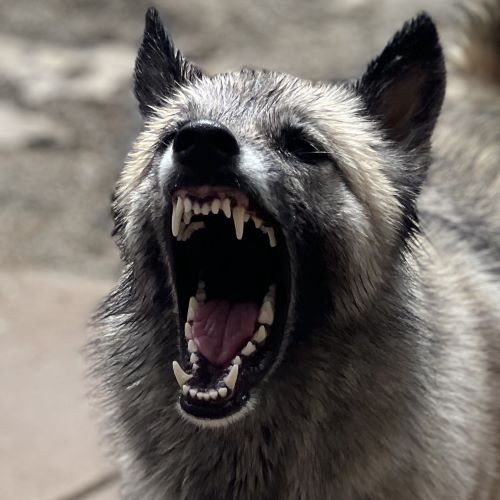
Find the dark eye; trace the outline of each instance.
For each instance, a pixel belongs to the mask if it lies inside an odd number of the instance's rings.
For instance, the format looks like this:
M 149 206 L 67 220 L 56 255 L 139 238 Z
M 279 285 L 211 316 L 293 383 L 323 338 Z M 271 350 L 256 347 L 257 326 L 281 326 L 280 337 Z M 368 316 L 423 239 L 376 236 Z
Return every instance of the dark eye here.
M 316 164 L 325 159 L 326 154 L 316 142 L 305 133 L 305 131 L 299 128 L 286 128 L 281 131 L 281 136 L 279 141 L 280 147 L 285 154 L 293 155 L 296 158 L 305 163 Z

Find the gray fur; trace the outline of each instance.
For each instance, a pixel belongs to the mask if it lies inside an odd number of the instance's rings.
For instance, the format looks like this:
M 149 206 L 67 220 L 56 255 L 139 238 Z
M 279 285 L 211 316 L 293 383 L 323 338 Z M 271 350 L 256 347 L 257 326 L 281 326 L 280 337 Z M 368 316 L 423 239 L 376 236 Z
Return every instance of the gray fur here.
M 386 499 L 491 500 L 500 497 L 500 88 L 461 70 L 452 73 L 444 107 L 434 135 L 433 160 L 427 172 L 427 146 L 397 147 L 385 138 L 376 120 L 366 112 L 361 89 L 351 81 L 337 84 L 312 83 L 281 74 L 246 70 L 239 73 L 196 77 L 171 90 L 161 107 L 155 107 L 131 154 L 115 193 L 116 238 L 125 264 L 121 279 L 96 316 L 97 331 L 88 347 L 107 434 L 123 477 L 123 494 L 126 499 L 207 500 L 251 499 L 336 500 Z M 160 185 L 171 177 L 167 151 L 158 156 L 154 150 L 164 134 L 186 119 L 209 118 L 219 120 L 235 132 L 242 149 L 242 174 L 259 191 L 267 209 L 279 221 L 291 248 L 292 300 L 283 349 L 271 373 L 252 394 L 253 405 L 241 419 L 222 428 L 206 429 L 184 420 L 176 409 L 179 392 L 169 365 L 178 355 L 178 328 L 162 233 L 168 229 L 160 215 L 168 208 Z M 303 168 L 275 153 L 268 138 L 283 122 L 306 116 L 336 159 L 337 168 L 325 163 Z M 411 192 L 410 180 L 424 175 L 428 179 L 414 191 L 420 223 L 402 235 L 407 215 L 401 192 Z M 320 292 L 303 297 L 312 275 Z M 500 64 L 500 47 L 489 45 Z M 304 260 L 305 248 L 315 258 Z

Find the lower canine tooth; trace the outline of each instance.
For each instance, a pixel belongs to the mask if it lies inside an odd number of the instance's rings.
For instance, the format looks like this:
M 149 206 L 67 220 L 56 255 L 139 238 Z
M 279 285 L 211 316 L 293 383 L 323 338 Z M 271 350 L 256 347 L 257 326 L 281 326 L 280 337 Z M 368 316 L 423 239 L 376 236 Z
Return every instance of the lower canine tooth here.
M 174 360 L 172 364 L 174 375 L 180 387 L 181 387 L 188 381 L 193 377 L 193 375 L 187 374 L 181 367 L 178 362 Z
M 262 324 L 257 331 L 255 333 L 252 339 L 254 341 L 260 344 L 260 343 L 264 342 L 267 337 L 267 333 L 265 328 Z
M 255 346 L 252 342 L 248 342 L 246 346 L 242 349 L 241 354 L 245 356 L 249 356 L 255 352 L 256 351 L 256 347 Z
M 234 390 L 237 380 L 238 374 L 239 368 L 238 370 L 238 365 L 233 365 L 229 373 L 223 380 L 226 385 L 230 390 Z
M 240 240 L 242 239 L 244 230 L 244 221 L 245 211 L 244 207 L 239 206 L 235 206 L 233 210 L 233 218 L 235 229 L 237 239 Z
M 260 324 L 271 325 L 273 324 L 274 318 L 274 311 L 272 305 L 269 301 L 265 301 L 262 306 L 259 314 L 258 321 Z
M 218 393 L 215 389 L 211 389 L 209 392 L 209 394 L 210 398 L 214 400 L 217 399 L 219 394 Z
M 222 203 L 222 210 L 227 218 L 230 218 L 231 216 L 231 203 L 229 198 L 225 198 Z

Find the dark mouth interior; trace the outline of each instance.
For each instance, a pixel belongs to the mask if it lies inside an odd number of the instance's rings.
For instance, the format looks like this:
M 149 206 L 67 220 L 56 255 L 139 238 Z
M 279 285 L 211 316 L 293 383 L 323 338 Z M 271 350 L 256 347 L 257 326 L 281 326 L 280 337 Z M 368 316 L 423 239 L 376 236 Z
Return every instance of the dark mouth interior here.
M 172 267 L 179 308 L 181 364 L 186 373 L 193 376 L 187 384 L 202 391 L 216 390 L 224 386 L 222 382 L 230 369 L 235 358 L 221 363 L 214 362 L 204 355 L 202 350 L 196 351 L 196 363 L 193 367 L 192 359 L 184 332 L 184 326 L 188 317 L 188 305 L 200 290 L 199 285 L 203 281 L 203 298 L 199 305 L 206 308 L 218 303 L 226 303 L 230 309 L 246 304 L 253 310 L 259 310 L 272 287 L 275 291 L 274 302 L 274 323 L 264 326 L 267 336 L 265 342 L 259 343 L 252 339 L 256 349 L 249 355 L 242 355 L 241 351 L 250 339 L 242 339 L 240 343 L 234 337 L 226 342 L 236 349 L 235 356 L 239 356 L 238 376 L 235 388 L 229 390 L 227 397 L 205 400 L 199 400 L 188 393 L 181 394 L 180 404 L 185 411 L 199 418 L 209 419 L 225 417 L 240 410 L 250 396 L 250 391 L 265 375 L 275 359 L 281 344 L 288 292 L 287 280 L 288 270 L 288 261 L 281 234 L 276 226 L 278 245 L 272 247 L 266 234 L 250 219 L 244 225 L 244 232 L 241 241 L 236 238 L 234 221 L 220 212 L 216 214 L 194 215 L 190 222 L 203 222 L 204 228 L 193 233 L 186 242 L 171 238 Z M 255 331 L 261 326 L 256 319 L 252 327 Z M 193 323 L 193 331 L 198 323 Z M 229 332 L 224 339 L 231 337 Z

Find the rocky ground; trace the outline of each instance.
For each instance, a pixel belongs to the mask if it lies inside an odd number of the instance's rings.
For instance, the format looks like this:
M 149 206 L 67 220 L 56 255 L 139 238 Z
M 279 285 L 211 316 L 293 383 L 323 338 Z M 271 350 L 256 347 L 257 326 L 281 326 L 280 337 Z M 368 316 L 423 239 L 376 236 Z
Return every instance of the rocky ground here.
M 106 499 L 117 498 L 112 471 L 98 451 L 96 435 L 85 398 L 79 349 L 84 340 L 84 325 L 89 312 L 119 272 L 117 253 L 110 240 L 109 195 L 128 148 L 141 124 L 131 92 L 132 68 L 148 0 L 0 0 L 0 390 L 3 395 L 0 420 L 0 498 L 5 500 Z M 158 0 L 157 5 L 182 51 L 211 73 L 243 66 L 265 66 L 316 78 L 338 78 L 356 75 L 404 20 L 424 8 L 434 14 L 445 34 L 451 25 L 452 0 L 320 0 L 308 2 L 297 0 L 252 1 Z

